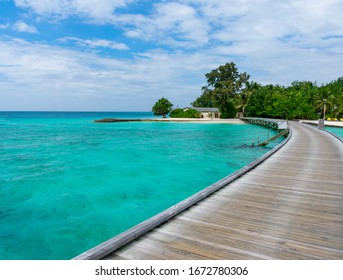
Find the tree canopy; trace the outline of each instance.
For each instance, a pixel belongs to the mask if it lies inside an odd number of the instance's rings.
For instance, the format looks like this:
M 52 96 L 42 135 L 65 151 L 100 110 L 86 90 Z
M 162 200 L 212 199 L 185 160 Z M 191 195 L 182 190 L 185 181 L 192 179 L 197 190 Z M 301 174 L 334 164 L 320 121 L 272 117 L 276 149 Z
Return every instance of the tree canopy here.
M 220 111 L 222 118 L 231 118 L 236 117 L 237 111 L 240 116 L 257 117 L 264 117 L 288 119 L 314 119 L 323 118 L 325 109 L 325 116 L 334 119 L 343 119 L 343 76 L 326 84 L 319 86 L 314 82 L 308 81 L 293 81 L 290 86 L 272 85 L 262 85 L 256 82 L 249 81 L 250 76 L 246 72 L 240 73 L 234 63 L 230 62 L 213 70 L 205 75 L 208 84 L 202 88 L 202 95 L 190 104 L 196 107 L 217 107 Z M 155 104 L 152 109 L 153 113 L 164 117 L 171 112 L 173 104 L 165 98 L 161 98 Z M 173 116 L 179 117 L 198 117 L 198 113 L 191 110 L 174 109 Z
M 165 98 L 160 98 L 155 104 L 152 109 L 152 111 L 154 114 L 155 115 L 162 115 L 163 118 L 167 117 L 166 116 L 172 109 L 173 104 L 167 99 Z
M 213 70 L 205 75 L 207 82 L 207 86 L 203 87 L 203 94 L 201 97 L 205 102 L 210 96 L 212 103 L 209 102 L 207 103 L 218 107 L 221 113 L 221 118 L 232 118 L 236 116 L 236 109 L 234 103 L 235 95 L 239 94 L 243 86 L 247 83 L 249 79 L 249 75 L 246 73 L 239 73 L 236 65 L 232 62 L 230 62 Z
M 170 114 L 170 117 L 173 118 L 200 118 L 201 114 L 196 110 L 192 108 L 184 109 L 177 108 L 173 110 L 172 110 Z
M 320 86 L 318 86 L 314 83 L 307 81 L 300 82 L 296 81 L 287 87 L 276 85 L 277 86 L 271 85 L 261 86 L 252 92 L 246 107 L 246 116 L 263 117 L 268 117 L 288 119 L 317 119 L 323 117 L 324 103 L 326 107 L 326 117 L 335 118 L 339 119 L 343 117 L 343 78 L 339 78 L 339 79 L 330 83 Z
M 309 81 L 295 81 L 288 87 L 277 85 L 263 85 L 249 80 L 250 76 L 246 73 L 240 73 L 234 63 L 230 62 L 213 70 L 205 75 L 208 84 L 202 88 L 202 94 L 191 105 L 198 107 L 218 107 L 221 113 L 221 117 L 227 118 L 235 117 L 237 112 L 244 116 L 259 117 L 267 117 L 289 119 L 317 119 L 323 117 L 324 103 L 326 110 L 326 116 L 335 119 L 343 118 L 343 77 L 321 86 Z
M 203 107 L 210 108 L 215 106 L 214 104 L 214 100 L 212 99 L 211 92 L 207 87 L 203 87 L 203 92 L 201 96 L 197 98 L 194 102 L 191 103 L 192 106 L 197 107 Z

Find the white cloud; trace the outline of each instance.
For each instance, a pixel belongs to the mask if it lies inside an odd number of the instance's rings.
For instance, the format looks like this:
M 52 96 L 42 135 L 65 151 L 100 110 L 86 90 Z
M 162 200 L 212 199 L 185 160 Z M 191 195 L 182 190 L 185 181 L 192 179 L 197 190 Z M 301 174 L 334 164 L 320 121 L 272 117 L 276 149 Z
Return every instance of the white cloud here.
M 310 43 L 314 45 L 321 42 L 321 37 L 328 35 L 343 35 L 343 22 L 340 17 L 343 12 L 343 2 L 338 0 L 321 1 L 293 0 L 285 2 L 265 0 L 230 0 L 226 1 L 218 0 L 182 0 L 171 2 L 162 2 L 155 4 L 153 12 L 136 21 L 119 17 L 126 28 L 127 37 L 140 38 L 152 41 L 156 41 L 160 44 L 178 47 L 194 48 L 210 46 L 214 43 L 223 44 L 228 44 L 248 41 L 265 41 L 267 48 L 271 41 L 285 38 L 293 43 L 306 45 Z
M 32 43 L 19 39 L 7 41 L 0 40 L 0 59 L 2 66 L 0 70 L 1 101 L 0 109 L 8 108 L 16 109 L 16 100 L 29 96 L 31 100 L 27 100 L 21 105 L 33 108 L 38 105 L 45 106 L 47 110 L 68 108 L 72 110 L 72 107 L 85 110 L 150 110 L 156 99 L 164 96 L 173 100 L 181 106 L 187 106 L 199 94 L 203 80 L 203 74 L 207 69 L 210 58 L 206 55 L 202 56 L 197 55 L 191 56 L 180 53 L 169 53 L 162 51 L 155 51 L 138 56 L 131 60 L 126 59 L 104 58 L 94 53 L 87 53 L 69 50 L 44 44 Z M 57 104 L 61 104 L 59 108 L 51 108 Z
M 285 1 L 253 0 L 249 1 L 243 0 L 226 1 L 214 0 L 210 1 L 200 0 L 183 0 L 180 2 L 193 6 L 212 29 L 209 33 L 210 41 L 214 43 L 212 51 L 236 62 L 246 71 L 253 74 L 253 78 L 259 82 L 288 84 L 294 80 L 316 80 L 320 82 L 325 82 L 339 77 L 343 72 L 343 68 L 340 64 L 343 60 L 343 22 L 341 18 L 343 11 L 343 2 L 338 0 L 320 1 L 295 0 Z
M 343 31 L 343 22 L 340 17 L 343 12 L 343 2 L 339 0 L 320 1 L 296 0 L 282 1 L 258 0 L 229 0 L 227 1 L 215 0 L 208 1 L 204 0 L 183 0 L 180 2 L 193 6 L 212 29 L 211 32 L 211 38 L 224 42 L 235 42 L 245 40 L 267 40 L 274 39 L 293 34 L 302 34 L 304 39 L 312 37 L 318 37 L 329 32 L 336 34 L 342 35 Z
M 178 3 L 172 2 L 170 3 L 165 3 L 157 5 L 156 12 L 154 16 L 153 21 L 157 30 L 160 30 L 164 33 L 169 33 L 173 34 L 182 39 L 189 40 L 196 42 L 206 43 L 208 40 L 208 33 L 209 28 L 205 21 L 202 20 L 197 14 L 193 7 Z
M 14 24 L 13 24 L 12 28 L 17 31 L 19 32 L 34 33 L 38 33 L 38 30 L 33 26 L 31 26 L 20 20 L 18 21 Z
M 107 20 L 112 17 L 114 10 L 121 7 L 124 7 L 133 0 L 14 0 L 17 7 L 30 9 L 37 14 L 44 17 L 61 18 L 66 18 L 72 16 L 80 16 L 100 20 Z
M 40 43 L 33 43 L 20 39 L 1 39 L 0 44 L 0 86 L 2 90 L 0 94 L 1 100 L 0 109 L 37 109 L 56 110 L 150 110 L 154 102 L 162 96 L 169 98 L 175 105 L 186 106 L 201 94 L 201 88 L 206 82 L 204 74 L 229 61 L 235 61 L 240 71 L 246 71 L 251 75 L 253 80 L 262 83 L 276 83 L 288 85 L 295 80 L 307 80 L 316 81 L 320 84 L 338 78 L 343 72 L 343 54 L 333 56 L 320 49 L 301 49 L 294 46 L 285 47 L 284 42 L 276 41 L 266 49 L 264 41 L 256 42 L 253 49 L 257 52 L 251 52 L 251 46 L 248 41 L 235 45 L 216 47 L 191 53 L 179 51 L 168 52 L 160 49 L 139 53 L 132 59 L 105 58 L 95 53 L 77 51 Z M 331 41 L 339 42 L 340 38 L 331 38 L 326 41 Z M 22 108 L 18 108 L 16 104 L 21 104 Z
M 74 6 L 75 11 L 82 14 L 86 15 L 86 16 L 94 19 L 105 20 L 111 19 L 113 17 L 113 13 L 117 8 L 124 7 L 129 3 L 133 1 L 131 0 L 78 0 L 74 0 L 70 2 L 73 8 Z
M 65 48 L 17 40 L 1 43 L 0 52 L 0 62 L 13 67 L 0 67 L 0 79 L 1 87 L 13 93 L 28 92 L 37 98 L 50 94 L 59 96 L 61 100 L 85 96 L 89 96 L 90 103 L 106 109 L 109 104 L 129 110 L 137 106 L 147 110 L 157 97 L 167 96 L 180 106 L 187 106 L 200 92 L 201 87 L 205 82 L 204 74 L 217 67 L 231 61 L 236 63 L 240 71 L 248 72 L 254 81 L 265 83 L 277 83 L 287 85 L 296 80 L 310 80 L 325 83 L 342 76 L 343 70 L 343 4 L 342 0 L 294 0 L 284 1 L 258 0 L 191 0 L 157 1 L 151 8 L 150 12 L 145 14 L 129 13 L 130 9 L 119 10 L 118 7 L 127 7 L 132 1 L 93 1 L 61 0 L 57 1 L 37 0 L 16 0 L 17 5 L 23 8 L 29 8 L 40 16 L 53 18 L 75 16 L 98 23 L 110 25 L 133 40 L 126 45 L 119 42 L 97 39 L 64 38 L 90 48 L 108 48 L 122 50 L 130 49 L 131 59 L 104 58 L 95 52 L 72 51 Z M 148 40 L 150 50 L 143 49 L 134 54 L 132 49 L 138 49 L 139 40 Z
M 62 16 L 63 17 L 72 14 L 67 10 L 70 10 L 70 1 L 68 0 L 18 0 L 14 0 L 15 3 L 17 7 L 23 8 L 30 9 L 34 12 L 39 15 L 47 16 L 54 15 Z
M 202 46 L 208 43 L 210 28 L 207 23 L 192 6 L 176 2 L 163 2 L 154 5 L 154 9 L 151 14 L 138 18 L 135 22 L 134 20 L 126 21 L 127 26 L 126 36 L 151 41 L 156 41 L 161 44 L 176 47 L 180 47 L 193 48 Z M 122 19 L 122 17 L 118 17 L 118 19 Z
M 96 48 L 98 47 L 107 48 L 119 50 L 127 50 L 129 49 L 128 46 L 123 43 L 118 43 L 118 42 L 101 39 L 82 39 L 74 37 L 66 37 L 58 40 L 61 41 L 74 41 L 83 46 L 87 46 L 91 48 Z
M 38 15 L 46 18 L 61 19 L 73 16 L 77 16 L 88 21 L 104 24 L 112 24 L 116 26 L 120 25 L 125 29 L 128 37 L 137 37 L 148 40 L 159 40 L 160 42 L 167 41 L 170 43 L 174 41 L 178 46 L 177 42 L 191 42 L 198 45 L 204 44 L 208 42 L 208 35 L 209 27 L 206 22 L 198 14 L 192 6 L 176 2 L 163 2 L 155 4 L 152 14 L 148 15 L 115 13 L 118 8 L 127 7 L 132 2 L 136 2 L 133 0 L 15 0 L 17 6 L 23 8 L 30 9 Z
M 113 49 L 122 50 L 127 50 L 129 49 L 125 44 L 121 43 L 117 43 L 117 42 L 100 39 L 96 39 L 92 40 L 82 40 L 81 43 L 84 43 L 90 46 L 91 47 L 101 47 Z
M 329 0 L 325 1 L 315 0 L 290 0 L 285 2 L 266 0 L 230 0 L 226 1 L 220 0 L 190 0 L 156 1 L 150 14 L 130 14 L 130 4 L 137 1 L 131 0 L 14 0 L 18 7 L 30 9 L 42 17 L 62 18 L 76 16 L 104 24 L 112 24 L 123 29 L 128 37 L 153 41 L 162 44 L 169 43 L 181 48 L 182 44 L 188 48 L 191 44 L 195 47 L 205 46 L 214 40 L 224 43 L 256 39 L 261 40 L 267 40 L 281 38 L 296 34 L 301 34 L 304 40 L 311 41 L 312 37 L 320 37 L 330 32 L 334 35 L 343 35 L 343 22 L 340 17 L 343 12 L 343 2 L 339 0 Z M 119 14 L 118 8 L 129 8 Z

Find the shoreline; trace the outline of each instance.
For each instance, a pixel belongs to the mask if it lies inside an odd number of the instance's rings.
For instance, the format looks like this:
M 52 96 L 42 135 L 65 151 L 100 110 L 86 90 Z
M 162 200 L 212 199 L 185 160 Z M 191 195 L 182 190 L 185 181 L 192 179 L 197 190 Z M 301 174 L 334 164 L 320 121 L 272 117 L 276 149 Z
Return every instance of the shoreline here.
M 230 119 L 204 119 L 184 118 L 164 118 L 166 119 L 161 118 L 157 119 L 158 118 L 150 119 L 124 119 L 108 118 L 104 118 L 106 119 L 94 120 L 94 122 L 104 123 L 125 122 L 178 122 L 197 123 L 218 124 L 244 124 L 244 122 L 240 119 L 236 118 Z
M 325 126 L 335 127 L 339 127 L 343 128 L 343 122 L 341 121 L 329 121 L 325 120 L 324 123 Z M 318 125 L 318 120 L 299 120 L 299 123 L 303 123 L 313 125 Z
M 236 118 L 228 119 L 206 119 L 182 118 L 167 118 L 165 119 L 152 119 L 152 121 L 161 122 L 185 122 L 204 123 L 217 123 L 236 124 L 244 124 L 244 122 L 240 119 Z

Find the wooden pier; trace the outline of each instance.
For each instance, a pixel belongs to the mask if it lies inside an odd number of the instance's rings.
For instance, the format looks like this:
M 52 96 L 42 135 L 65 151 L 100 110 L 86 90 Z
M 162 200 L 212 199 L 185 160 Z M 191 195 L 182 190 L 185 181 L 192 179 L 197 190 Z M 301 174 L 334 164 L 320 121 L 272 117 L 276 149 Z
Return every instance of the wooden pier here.
M 107 255 L 103 259 L 209 259 L 343 259 L 343 142 L 327 133 L 305 125 L 291 122 L 292 137 L 287 144 L 255 168 L 178 215 L 135 240 Z M 75 259 L 86 259 L 88 254 L 83 254 Z

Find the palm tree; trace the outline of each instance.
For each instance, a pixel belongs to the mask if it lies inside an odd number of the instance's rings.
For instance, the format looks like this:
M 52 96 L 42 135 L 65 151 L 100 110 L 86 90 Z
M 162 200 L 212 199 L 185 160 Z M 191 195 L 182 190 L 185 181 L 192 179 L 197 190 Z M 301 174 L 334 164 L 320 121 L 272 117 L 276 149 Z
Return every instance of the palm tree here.
M 243 116 L 245 115 L 245 110 L 249 102 L 250 97 L 254 91 L 255 91 L 261 87 L 261 85 L 257 83 L 252 81 L 253 82 L 247 82 L 245 83 L 245 87 L 240 94 L 240 96 L 239 105 L 235 108 L 239 110 L 240 110 Z
M 320 117 L 323 117 L 324 119 L 324 113 L 330 114 L 332 109 L 335 106 L 333 106 L 335 99 L 335 95 L 331 92 L 330 88 L 326 87 L 322 87 L 315 101 L 315 104 L 317 112 L 319 112 Z M 325 113 L 324 111 L 325 109 Z

